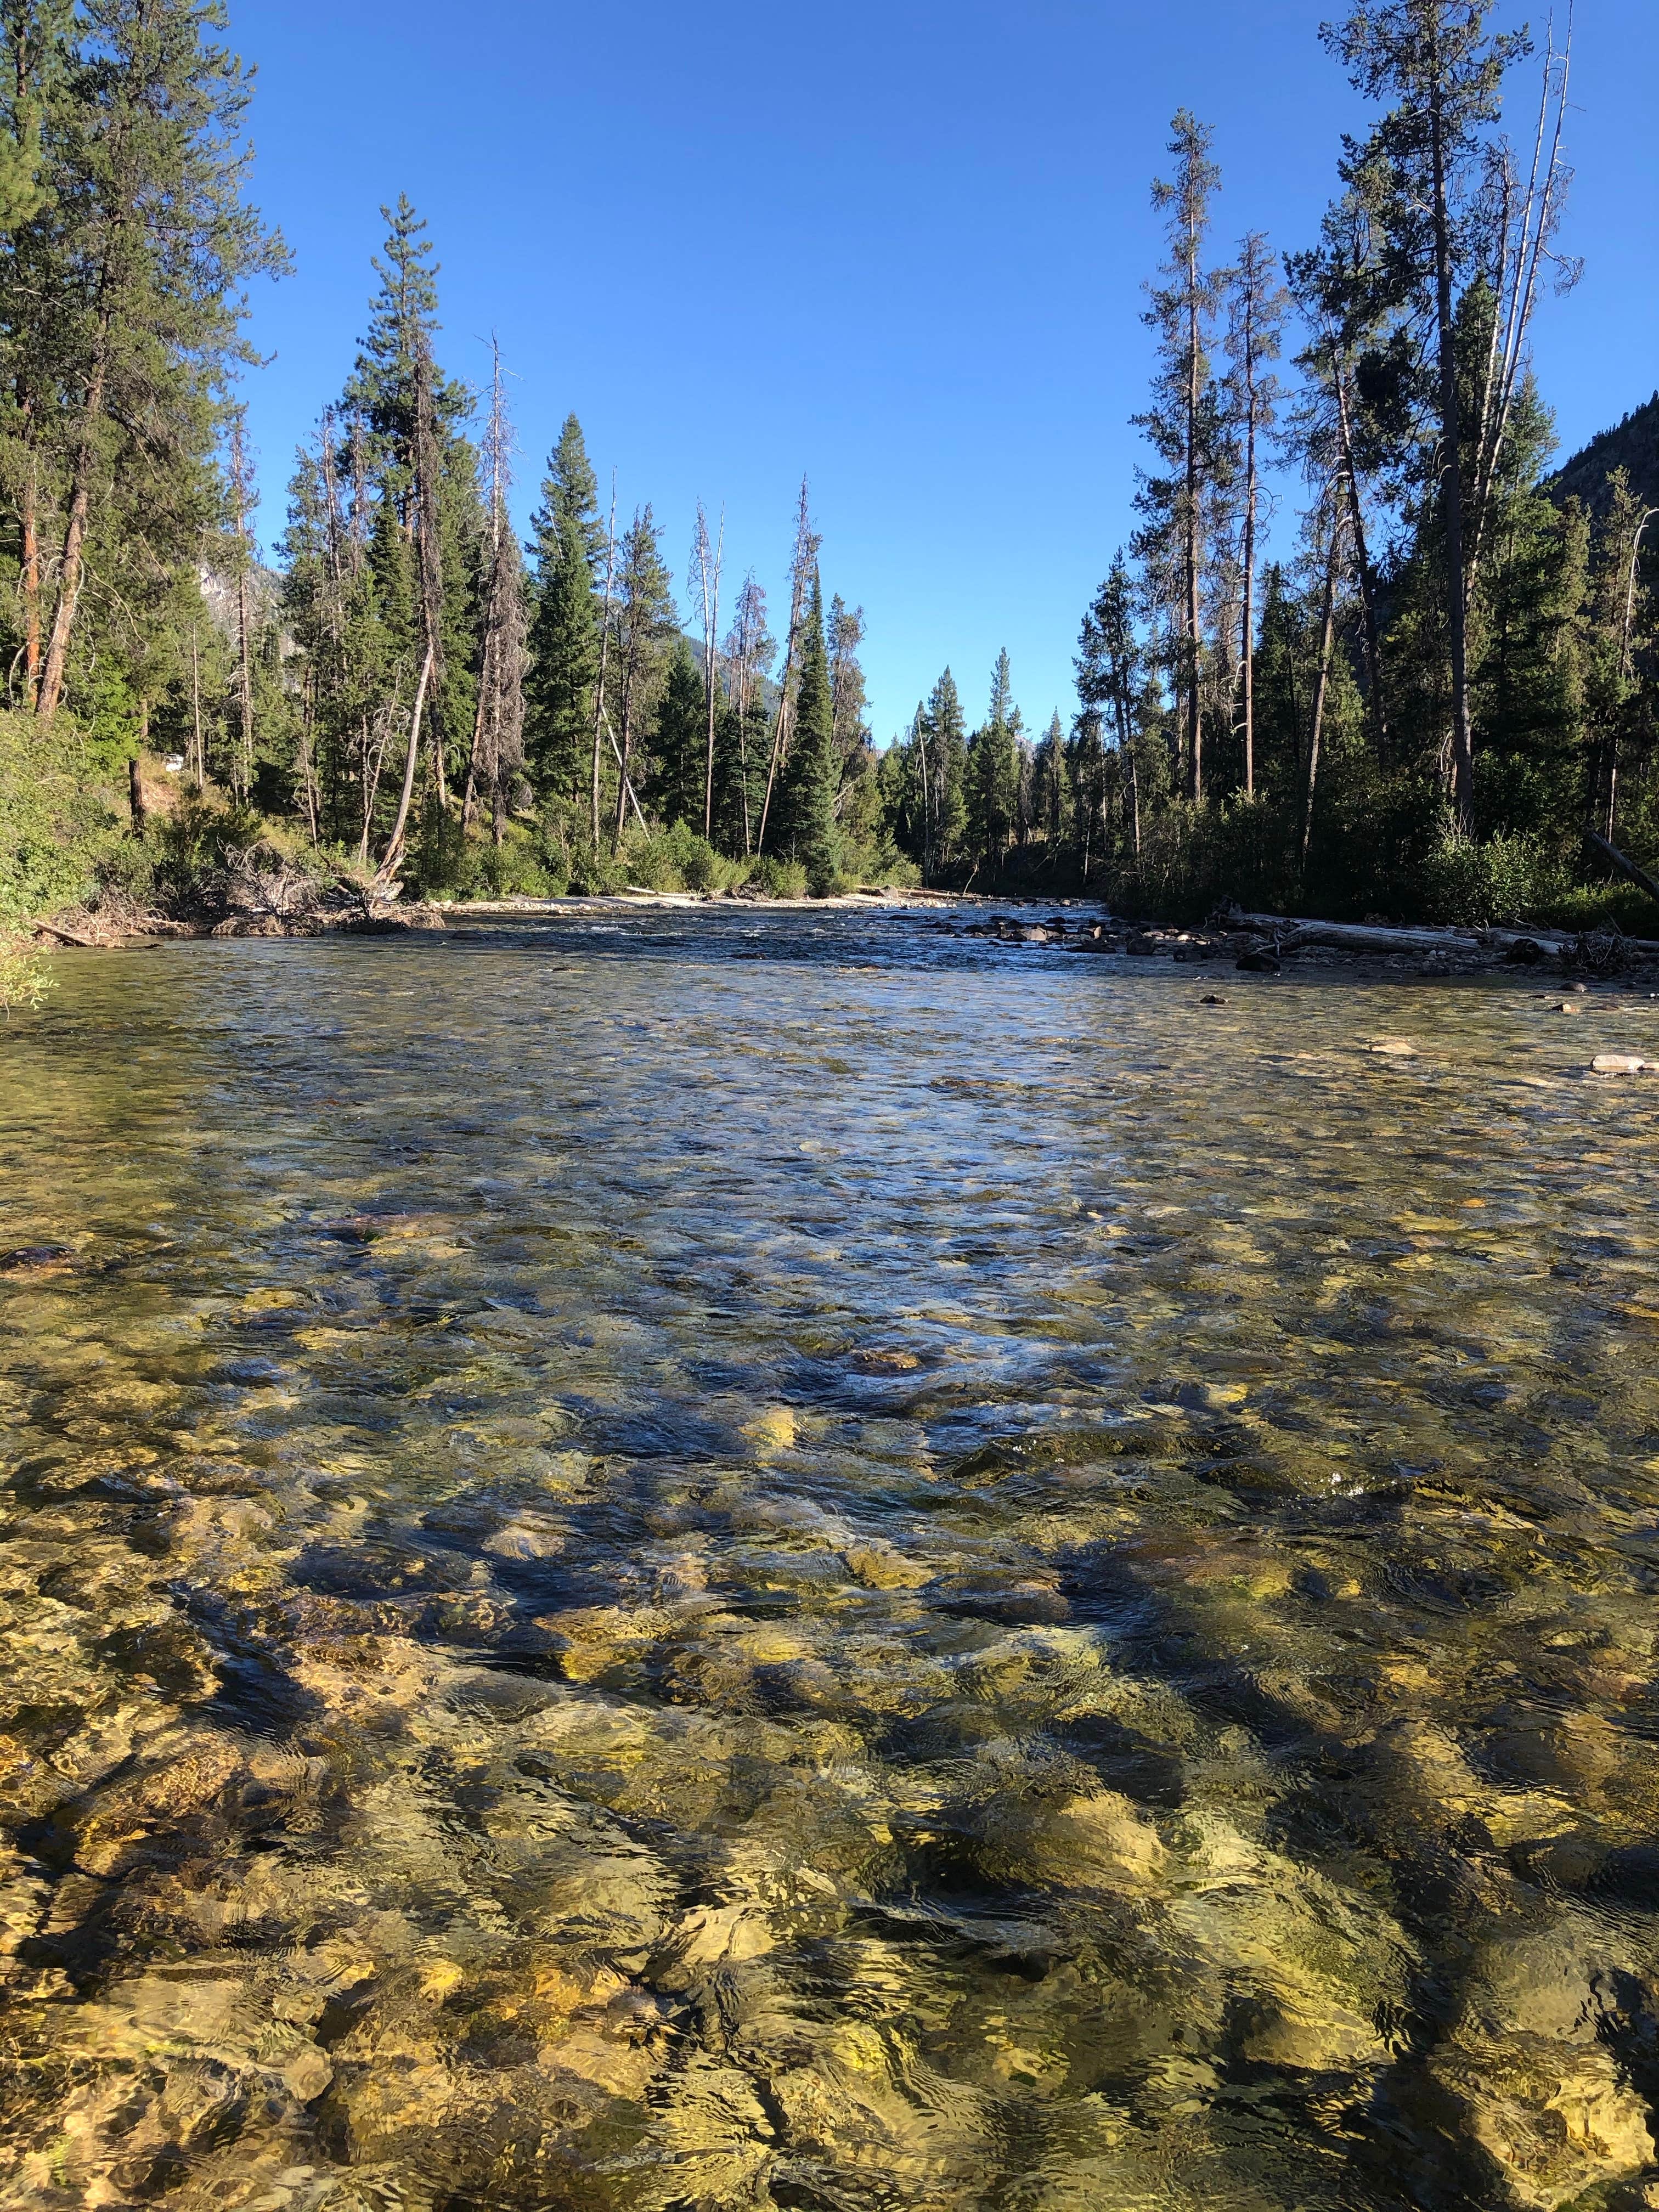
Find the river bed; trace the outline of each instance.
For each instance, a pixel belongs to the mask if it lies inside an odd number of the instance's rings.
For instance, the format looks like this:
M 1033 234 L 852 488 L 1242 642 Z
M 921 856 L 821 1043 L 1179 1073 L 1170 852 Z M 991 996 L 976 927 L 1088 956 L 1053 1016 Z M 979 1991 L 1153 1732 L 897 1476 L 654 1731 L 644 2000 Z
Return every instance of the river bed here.
M 1659 2203 L 1658 1286 L 1654 1085 L 1589 1076 L 1593 1053 L 1659 1054 L 1659 1004 L 1597 991 L 1571 1017 L 1531 982 L 1340 984 L 959 940 L 914 915 L 655 913 L 469 923 L 396 940 L 194 943 L 63 960 L 54 997 L 0 1037 L 0 1777 L 3 2205 L 319 2212 L 1148 2212 Z

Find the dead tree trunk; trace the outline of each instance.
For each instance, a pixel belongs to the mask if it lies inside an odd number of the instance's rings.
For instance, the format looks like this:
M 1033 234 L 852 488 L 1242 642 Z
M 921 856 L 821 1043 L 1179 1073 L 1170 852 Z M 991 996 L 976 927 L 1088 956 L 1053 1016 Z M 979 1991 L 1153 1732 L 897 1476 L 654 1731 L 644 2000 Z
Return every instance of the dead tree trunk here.
M 1468 599 L 1464 552 L 1464 495 L 1453 293 L 1452 246 L 1446 166 L 1445 126 L 1434 10 L 1427 11 L 1431 29 L 1429 111 L 1432 180 L 1432 222 L 1435 266 L 1442 508 L 1446 572 L 1445 586 L 1451 665 L 1453 796 L 1459 827 L 1467 836 L 1474 825 L 1472 733 L 1468 677 L 1467 628 Z
M 1321 647 L 1307 757 L 1300 851 L 1300 869 L 1304 874 L 1310 853 L 1314 806 L 1323 724 L 1331 668 L 1334 625 L 1334 611 L 1342 523 L 1337 504 L 1339 487 L 1332 485 L 1330 494 L 1329 539 L 1323 590 Z
M 248 525 L 250 485 L 242 417 L 239 412 L 232 422 L 230 469 L 236 535 L 238 647 L 240 725 L 239 784 L 244 799 L 252 797 L 254 760 L 254 720 L 250 573 L 252 556 Z
M 605 696 L 611 623 L 611 606 L 614 577 L 616 478 L 614 470 L 607 537 L 607 556 L 603 604 L 600 662 L 595 685 L 592 762 L 592 803 L 591 830 L 593 851 L 597 860 L 600 841 L 601 769 L 601 740 L 605 716 Z
M 698 501 L 693 554 L 694 578 L 701 597 L 704 643 L 704 672 L 706 716 L 706 744 L 704 840 L 712 842 L 717 695 L 716 643 L 720 573 L 723 557 L 724 513 L 722 508 L 717 543 L 711 553 L 705 509 Z

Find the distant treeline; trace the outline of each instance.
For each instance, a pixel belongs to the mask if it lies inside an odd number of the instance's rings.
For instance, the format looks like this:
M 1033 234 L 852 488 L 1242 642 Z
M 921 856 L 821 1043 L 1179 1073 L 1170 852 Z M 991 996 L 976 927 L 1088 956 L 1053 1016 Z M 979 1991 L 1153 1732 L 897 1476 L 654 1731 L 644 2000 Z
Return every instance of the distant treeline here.
M 166 829 L 173 883 L 193 854 L 256 840 L 427 889 L 555 890 L 638 880 L 820 891 L 867 879 L 1094 890 L 1152 910 L 1217 900 L 1492 919 L 1597 902 L 1589 831 L 1659 858 L 1650 441 L 1656 410 L 1644 410 L 1552 483 L 1550 416 L 1531 374 L 1528 333 L 1539 298 L 1577 274 L 1560 252 L 1568 57 L 1489 27 L 1490 8 L 1449 0 L 1359 0 L 1323 41 L 1378 112 L 1370 136 L 1338 149 L 1335 193 L 1316 238 L 1283 255 L 1256 229 L 1217 249 L 1212 133 L 1183 110 L 1154 195 L 1169 240 L 1143 306 L 1157 348 L 1133 538 L 1113 558 L 1081 624 L 1076 714 L 1026 731 L 1002 653 L 976 727 L 949 670 L 887 750 L 872 746 L 860 663 L 864 611 L 826 592 L 805 483 L 795 514 L 786 607 L 726 574 L 723 516 L 688 516 L 684 599 L 651 507 L 619 514 L 572 415 L 548 461 L 527 544 L 508 523 L 512 436 L 501 363 L 479 392 L 441 363 L 436 259 L 407 198 L 391 207 L 363 341 L 296 465 L 275 578 L 255 560 L 255 501 L 241 411 L 246 285 L 286 255 L 245 196 L 246 79 L 203 0 L 21 0 L 0 11 L 1 553 L 12 786 L 26 722 L 61 784 L 68 762 L 94 781 L 142 750 L 175 756 L 187 801 Z M 18 851 L 0 862 L 0 912 L 22 910 L 64 875 Z M 1285 483 L 1304 488 L 1294 556 L 1264 558 Z M 1521 153 L 1503 132 L 1504 96 L 1520 83 L 1531 102 Z M 149 864 L 104 842 L 96 867 L 137 881 Z

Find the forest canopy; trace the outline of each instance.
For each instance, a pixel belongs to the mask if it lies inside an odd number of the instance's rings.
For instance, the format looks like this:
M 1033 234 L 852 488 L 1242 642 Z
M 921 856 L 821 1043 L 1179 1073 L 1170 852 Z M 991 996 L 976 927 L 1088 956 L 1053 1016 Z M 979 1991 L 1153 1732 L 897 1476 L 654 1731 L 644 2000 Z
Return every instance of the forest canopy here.
M 1654 619 L 1656 401 L 1553 475 L 1553 429 L 1528 347 L 1535 308 L 1577 275 L 1563 248 L 1569 55 L 1449 0 L 1360 0 L 1319 36 L 1370 108 L 1369 129 L 1333 148 L 1332 198 L 1313 238 L 1223 234 L 1213 133 L 1182 109 L 1152 190 L 1167 245 L 1137 304 L 1154 347 L 1131 532 L 1079 620 L 1075 712 L 1028 727 L 1006 652 L 967 690 L 948 667 L 884 750 L 872 740 L 860 659 L 866 612 L 837 590 L 803 480 L 790 527 L 787 602 L 726 572 L 724 514 L 621 511 L 572 413 L 544 465 L 527 538 L 512 523 L 514 441 L 501 362 L 476 390 L 446 360 L 438 254 L 406 196 L 389 202 L 356 354 L 295 461 L 271 568 L 260 562 L 246 428 L 248 285 L 287 267 L 283 240 L 247 198 L 249 80 L 215 0 L 5 0 L 0 94 L 0 606 L 7 691 L 0 744 L 0 919 L 114 895 L 186 906 L 203 873 L 259 846 L 392 892 L 548 894 L 647 884 L 822 895 L 860 882 L 1091 894 L 1149 915 L 1245 906 L 1487 921 L 1646 906 L 1612 878 L 1602 841 L 1659 859 L 1659 638 Z

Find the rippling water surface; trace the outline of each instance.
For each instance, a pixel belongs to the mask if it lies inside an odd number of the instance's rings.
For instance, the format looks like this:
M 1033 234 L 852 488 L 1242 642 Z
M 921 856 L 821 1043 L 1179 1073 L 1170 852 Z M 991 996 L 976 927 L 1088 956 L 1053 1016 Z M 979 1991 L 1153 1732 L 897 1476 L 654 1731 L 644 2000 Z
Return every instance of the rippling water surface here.
M 1575 1021 L 1528 985 L 1343 987 L 952 941 L 910 917 L 646 914 L 366 942 L 193 944 L 64 963 L 56 999 L 0 1039 L 0 1592 L 4 2205 L 643 2212 L 1117 2212 L 1120 2207 L 1635 2206 L 1657 2202 L 1659 1411 L 1654 1088 L 1586 1078 L 1592 1052 L 1659 1048 L 1659 1006 L 1596 994 Z

